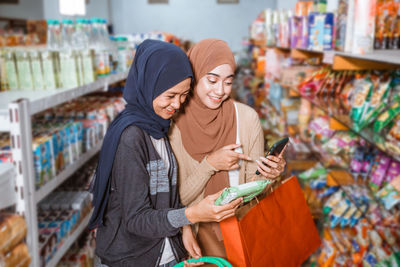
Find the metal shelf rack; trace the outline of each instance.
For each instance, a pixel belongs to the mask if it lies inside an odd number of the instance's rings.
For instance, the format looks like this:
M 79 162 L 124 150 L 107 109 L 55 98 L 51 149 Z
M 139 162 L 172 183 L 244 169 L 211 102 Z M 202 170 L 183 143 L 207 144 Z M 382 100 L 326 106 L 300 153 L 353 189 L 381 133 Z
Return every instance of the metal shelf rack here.
M 32 127 L 31 116 L 47 109 L 71 100 L 86 94 L 107 89 L 109 85 L 126 79 L 128 72 L 124 72 L 100 78 L 92 83 L 74 88 L 43 91 L 13 91 L 0 93 L 0 131 L 6 131 L 11 133 L 11 147 L 15 171 L 16 211 L 25 217 L 28 226 L 27 243 L 32 260 L 30 266 L 39 267 L 40 265 L 37 213 L 37 203 L 49 194 L 63 182 L 88 160 L 100 150 L 101 146 L 101 142 L 84 154 L 76 161 L 38 190 L 35 189 L 35 174 L 33 162 L 32 143 Z M 51 261 L 47 266 L 55 266 L 79 234 L 79 230 L 75 232 L 62 247 L 62 248 Z M 86 227 L 89 216 L 79 225 L 80 233 Z

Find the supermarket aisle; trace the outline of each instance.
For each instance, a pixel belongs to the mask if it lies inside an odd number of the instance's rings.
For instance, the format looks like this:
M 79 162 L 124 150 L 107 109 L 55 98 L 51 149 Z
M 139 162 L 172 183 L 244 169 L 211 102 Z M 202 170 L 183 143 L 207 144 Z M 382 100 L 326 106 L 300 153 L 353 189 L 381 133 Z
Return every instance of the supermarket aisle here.
M 220 0 L 201 3 L 201 10 L 210 9 L 210 16 L 194 16 L 188 25 L 199 24 L 189 41 L 182 35 L 182 18 L 169 18 L 169 13 L 188 10 L 188 3 L 142 3 L 135 12 L 142 12 L 144 17 L 152 19 L 151 24 L 139 26 L 162 25 L 156 29 L 141 33 L 117 32 L 112 30 L 135 29 L 137 25 L 126 25 L 126 1 L 105 1 L 93 0 L 76 10 L 58 1 L 31 0 L 44 12 L 37 12 L 23 0 L 16 4 L 0 4 L 0 161 L 0 266 L 94 266 L 95 233 L 86 229 L 92 211 L 91 196 L 87 190 L 95 170 L 103 138 L 110 123 L 124 108 L 122 92 L 137 46 L 146 39 L 155 39 L 176 44 L 186 51 L 205 35 L 226 40 L 235 51 L 237 67 L 233 98 L 254 108 L 258 113 L 268 146 L 286 136 L 290 136 L 291 144 L 286 154 L 287 164 L 285 178 L 296 174 L 323 244 L 304 262 L 304 266 L 400 266 L 400 15 L 400 2 L 396 0 L 369 0 L 261 1 L 239 0 L 240 4 Z M 213 31 L 201 29 L 202 19 L 213 25 Z M 242 43 L 237 42 L 243 29 L 250 28 Z M 252 17 L 254 22 L 244 21 L 243 17 Z M 222 29 L 218 26 L 221 19 L 225 22 Z M 160 11 L 165 12 L 159 16 L 153 15 Z M 107 13 L 107 19 L 98 17 Z M 104 9 L 100 12 L 94 6 Z M 253 14 L 255 8 L 259 14 Z

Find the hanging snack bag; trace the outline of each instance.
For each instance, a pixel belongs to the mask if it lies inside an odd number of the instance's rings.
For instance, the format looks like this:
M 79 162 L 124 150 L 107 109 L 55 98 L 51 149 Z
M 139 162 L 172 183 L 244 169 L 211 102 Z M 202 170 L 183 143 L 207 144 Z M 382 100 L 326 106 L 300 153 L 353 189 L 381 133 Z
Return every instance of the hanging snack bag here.
M 314 179 L 327 174 L 327 170 L 319 163 L 317 163 L 314 167 L 300 174 L 299 173 L 299 178 L 306 180 Z
M 377 193 L 377 197 L 381 200 L 387 210 L 391 210 L 394 206 L 400 202 L 400 176 L 398 176 L 383 188 Z
M 373 85 L 373 84 L 370 77 L 365 77 L 367 78 L 362 79 L 357 82 L 355 86 L 355 90 L 352 101 L 352 111 L 351 116 L 354 122 L 358 124 L 361 119 L 362 115 L 367 104 L 368 103 L 372 93 Z
M 394 100 L 394 103 L 388 110 L 381 114 L 375 122 L 374 125 L 374 132 L 378 133 L 379 132 L 384 128 L 391 123 L 394 118 L 400 113 L 400 95 L 397 95 Z
M 333 228 L 337 226 L 340 222 L 342 219 L 342 218 L 350 208 L 350 204 L 351 204 L 349 200 L 345 198 L 344 198 L 335 206 L 330 215 L 330 227 Z
M 375 162 L 373 168 L 371 175 L 370 184 L 369 184 L 373 191 L 378 191 L 385 177 L 388 168 L 390 163 L 390 158 L 380 153 L 377 157 Z

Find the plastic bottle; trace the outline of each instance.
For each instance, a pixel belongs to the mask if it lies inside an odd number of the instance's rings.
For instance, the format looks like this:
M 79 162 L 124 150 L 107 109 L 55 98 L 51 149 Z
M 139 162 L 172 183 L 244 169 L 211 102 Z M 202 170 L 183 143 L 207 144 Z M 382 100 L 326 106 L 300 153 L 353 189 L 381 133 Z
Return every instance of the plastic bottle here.
M 265 26 L 266 34 L 265 32 L 266 38 L 266 45 L 269 46 L 274 46 L 275 44 L 275 37 L 273 33 L 273 21 L 272 10 L 270 9 L 266 9 L 265 12 Z
M 73 39 L 74 29 L 72 20 L 65 19 L 62 23 L 62 35 L 61 33 L 62 38 L 60 54 L 61 79 L 63 88 L 73 88 L 81 85 L 81 70 L 77 57 L 76 53 L 73 49 Z
M 73 21 L 68 19 L 64 19 L 62 22 L 62 37 L 61 49 L 64 50 L 71 50 L 73 45 L 73 38 L 74 32 Z
M 273 10 L 273 33 L 276 46 L 280 47 L 279 32 L 279 26 L 280 22 L 279 17 L 279 11 L 275 10 L 274 12 Z
M 76 20 L 75 29 L 72 39 L 73 39 L 73 43 L 74 49 L 81 50 L 88 49 L 89 47 L 89 39 L 86 32 L 85 31 L 85 20 L 83 19 L 78 19 Z
M 106 55 L 101 28 L 101 19 L 96 18 L 92 18 L 91 21 L 92 25 L 91 30 L 92 28 L 92 39 L 90 43 L 91 48 L 94 49 L 95 53 L 95 64 L 98 77 L 99 76 L 104 76 L 108 74 L 108 65 L 109 67 L 108 58 L 108 52 L 107 55 Z
M 102 39 L 104 43 L 104 47 L 106 51 L 106 53 L 108 57 L 108 61 L 106 67 L 106 69 L 108 65 L 108 70 L 107 68 L 106 71 L 107 73 L 111 73 L 114 68 L 113 65 L 114 60 L 113 56 L 114 54 L 113 50 L 114 50 L 113 44 L 110 39 L 107 26 L 107 20 L 105 19 L 100 19 L 101 31 L 102 35 Z
M 47 23 L 48 26 L 47 31 L 47 46 L 48 50 L 54 51 L 58 50 L 60 46 L 59 41 L 56 30 L 56 24 L 54 20 L 48 20 Z

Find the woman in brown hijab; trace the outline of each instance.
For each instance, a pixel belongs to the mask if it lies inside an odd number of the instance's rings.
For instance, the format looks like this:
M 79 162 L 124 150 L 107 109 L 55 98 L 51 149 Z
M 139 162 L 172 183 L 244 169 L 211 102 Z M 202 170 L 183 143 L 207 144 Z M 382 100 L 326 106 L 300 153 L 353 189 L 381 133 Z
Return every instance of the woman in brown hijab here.
M 229 98 L 231 91 L 236 66 L 233 54 L 225 42 L 217 39 L 204 39 L 189 50 L 188 54 L 195 76 L 195 83 L 193 96 L 171 126 L 169 135 L 171 144 L 179 165 L 179 188 L 182 204 L 190 206 L 206 197 L 227 187 L 244 183 L 253 178 L 257 169 L 267 179 L 277 179 L 283 171 L 286 163 L 282 156 L 264 158 L 264 140 L 263 133 L 257 113 L 251 108 L 243 104 L 236 102 Z M 218 223 L 199 223 L 197 231 L 197 237 L 203 256 L 217 256 L 226 258 L 225 250 Z M 269 166 L 263 165 L 262 161 Z

